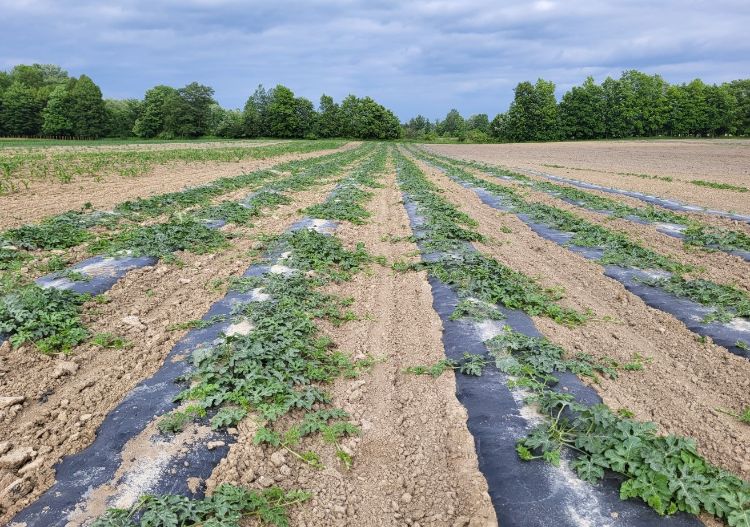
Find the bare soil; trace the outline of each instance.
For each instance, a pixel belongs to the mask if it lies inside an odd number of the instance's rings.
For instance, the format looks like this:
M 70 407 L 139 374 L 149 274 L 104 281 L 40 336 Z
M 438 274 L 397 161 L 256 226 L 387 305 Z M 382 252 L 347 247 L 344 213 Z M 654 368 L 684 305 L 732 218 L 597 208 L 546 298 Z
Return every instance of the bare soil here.
M 720 408 L 738 411 L 750 404 L 750 362 L 710 342 L 703 344 L 685 325 L 669 315 L 651 308 L 617 282 L 604 276 L 601 267 L 537 235 L 514 215 L 495 210 L 481 203 L 475 193 L 453 182 L 440 172 L 420 162 L 420 166 L 434 182 L 446 190 L 444 196 L 480 223 L 477 230 L 489 238 L 486 244 L 476 244 L 478 249 L 512 268 L 539 279 L 544 286 L 562 286 L 566 292 L 563 304 L 580 310 L 591 309 L 598 319 L 576 328 L 562 326 L 546 318 L 535 317 L 534 322 L 544 335 L 570 352 L 584 352 L 600 358 L 610 357 L 621 363 L 628 363 L 636 353 L 648 358 L 643 370 L 634 372 L 622 371 L 617 380 L 601 379 L 594 387 L 608 405 L 615 410 L 625 408 L 633 411 L 637 419 L 656 422 L 661 433 L 692 437 L 698 441 L 700 452 L 710 461 L 747 479 L 750 475 L 750 427 L 716 410 Z M 503 234 L 501 227 L 508 227 L 512 233 Z
M 613 187 L 643 192 L 692 204 L 722 210 L 750 214 L 750 194 L 696 186 L 688 182 L 695 179 L 750 187 L 750 141 L 737 139 L 733 140 L 695 140 L 597 141 L 479 145 L 427 145 L 427 149 L 437 153 L 484 162 L 508 168 L 530 169 Z M 673 182 L 638 177 L 634 174 L 673 177 Z
M 125 349 L 102 349 L 88 343 L 77 348 L 74 355 L 63 359 L 42 355 L 27 344 L 13 351 L 6 342 L 0 350 L 0 394 L 4 397 L 22 397 L 24 402 L 0 409 L 0 444 L 6 440 L 16 448 L 33 448 L 35 467 L 19 477 L 15 471 L 0 468 L 0 525 L 36 498 L 54 482 L 54 464 L 63 456 L 78 452 L 93 441 L 97 429 L 106 416 L 131 389 L 158 369 L 166 356 L 185 331 L 168 331 L 167 327 L 172 324 L 200 318 L 212 304 L 225 294 L 227 278 L 240 275 L 255 259 L 248 252 L 255 242 L 249 235 L 234 240 L 231 248 L 217 254 L 199 255 L 184 253 L 176 255 L 185 263 L 181 266 L 159 264 L 130 272 L 105 294 L 110 303 L 86 305 L 91 333 L 112 333 L 131 341 L 133 346 Z M 249 233 L 279 234 L 299 217 L 299 209 L 321 201 L 333 187 L 332 183 L 307 191 L 296 193 L 293 202 L 257 219 Z M 3 496 L 4 490 L 21 479 L 21 489 Z M 133 316 L 140 324 L 127 323 L 124 318 Z
M 527 187 L 484 174 L 480 171 L 469 169 L 475 176 L 497 184 L 514 188 L 522 192 L 530 202 L 544 203 L 570 212 L 591 222 L 628 235 L 631 239 L 656 252 L 673 258 L 681 263 L 693 265 L 697 270 L 692 276 L 713 280 L 718 283 L 729 284 L 750 291 L 750 282 L 748 278 L 749 267 L 747 262 L 741 258 L 721 251 L 708 252 L 694 247 L 686 247 L 682 240 L 657 231 L 655 225 L 645 225 L 623 219 L 612 218 L 570 204 L 560 199 L 543 192 L 531 190 Z
M 318 441 L 304 445 L 321 453 L 326 469 L 315 470 L 272 448 L 262 448 L 251 443 L 255 428 L 249 418 L 239 426 L 239 439 L 208 481 L 209 490 L 224 481 L 258 488 L 271 479 L 285 487 L 307 489 L 314 494 L 311 503 L 292 510 L 291 524 L 303 526 L 335 525 L 380 526 L 388 525 L 481 526 L 497 525 L 484 478 L 478 470 L 473 439 L 466 427 L 466 413 L 455 397 L 454 375 L 417 377 L 403 373 L 404 367 L 432 363 L 444 358 L 440 319 L 432 308 L 431 290 L 424 273 L 397 273 L 385 268 L 375 268 L 372 273 L 359 274 L 350 282 L 332 289 L 336 294 L 354 298 L 353 307 L 361 319 L 336 328 L 329 325 L 324 328 L 342 350 L 352 353 L 355 358 L 374 357 L 379 360 L 370 373 L 363 373 L 358 380 L 340 380 L 333 386 L 333 404 L 348 411 L 364 433 L 344 443 L 354 453 L 354 465 L 348 472 L 340 468 L 331 448 Z M 367 226 L 341 225 L 335 234 L 350 246 L 361 240 L 371 253 L 393 259 L 410 259 L 417 247 L 409 242 L 392 243 L 385 240 L 388 235 L 407 236 L 411 233 L 392 172 L 367 208 L 374 214 Z
M 67 183 L 56 181 L 30 181 L 28 189 L 24 188 L 17 193 L 0 196 L 0 230 L 38 221 L 48 216 L 82 208 L 84 204 L 91 203 L 96 210 L 107 210 L 126 200 L 179 190 L 186 187 L 204 184 L 222 177 L 229 177 L 266 168 L 287 161 L 311 158 L 353 148 L 357 143 L 349 143 L 338 149 L 324 150 L 302 154 L 294 153 L 258 160 L 249 159 L 234 163 L 213 162 L 201 163 L 179 163 L 157 166 L 145 175 L 133 177 L 114 175 L 103 176 L 99 179 L 83 178 Z
M 234 140 L 230 141 L 213 141 L 155 142 L 151 143 L 147 142 L 140 143 L 136 142 L 119 144 L 79 145 L 73 140 L 68 144 L 16 146 L 4 146 L 0 140 L 0 153 L 35 152 L 49 152 L 64 153 L 87 152 L 127 151 L 151 151 L 185 149 L 245 148 L 257 146 L 266 146 L 286 142 L 288 140 Z

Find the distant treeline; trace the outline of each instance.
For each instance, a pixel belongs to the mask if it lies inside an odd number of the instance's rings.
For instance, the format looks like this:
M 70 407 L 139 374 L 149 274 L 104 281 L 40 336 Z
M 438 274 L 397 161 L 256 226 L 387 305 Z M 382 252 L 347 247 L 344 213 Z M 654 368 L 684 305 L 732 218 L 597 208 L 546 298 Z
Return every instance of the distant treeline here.
M 624 72 L 619 79 L 608 78 L 598 85 L 591 76 L 580 86 L 576 86 L 564 94 L 560 102 L 556 100 L 554 83 L 540 79 L 535 83 L 523 82 L 516 86 L 514 99 L 507 112 L 498 114 L 491 122 L 487 114 L 476 114 L 465 120 L 457 110 L 451 110 L 444 120 L 432 122 L 420 115 L 403 125 L 404 137 L 429 140 L 442 135 L 472 142 L 499 141 L 539 141 L 667 136 L 676 137 L 715 137 L 731 135 L 750 136 L 750 79 L 738 80 L 718 85 L 709 85 L 698 79 L 686 84 L 671 85 L 658 75 L 648 75 L 632 69 Z
M 100 88 L 86 75 L 74 79 L 57 65 L 18 65 L 8 72 L 0 71 L 0 135 L 10 136 L 81 137 L 134 137 L 168 139 L 197 137 L 209 135 L 228 138 L 313 138 L 344 137 L 366 139 L 390 139 L 399 137 L 401 132 L 399 120 L 392 112 L 368 97 L 360 98 L 350 94 L 339 104 L 327 95 L 321 96 L 318 109 L 308 98 L 296 97 L 289 88 L 281 85 L 267 90 L 260 85 L 250 97 L 242 110 L 229 110 L 220 107 L 213 98 L 214 90 L 210 87 L 194 82 L 178 89 L 161 84 L 147 91 L 143 100 L 133 99 L 119 100 L 103 99 Z

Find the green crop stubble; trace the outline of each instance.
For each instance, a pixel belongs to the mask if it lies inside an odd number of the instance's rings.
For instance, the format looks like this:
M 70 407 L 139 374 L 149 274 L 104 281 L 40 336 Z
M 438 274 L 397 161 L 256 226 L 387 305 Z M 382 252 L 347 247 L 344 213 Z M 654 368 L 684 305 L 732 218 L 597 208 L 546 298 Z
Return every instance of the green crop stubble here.
M 448 176 L 482 188 L 500 197 L 507 203 L 512 205 L 514 212 L 526 213 L 535 221 L 564 232 L 575 233 L 569 244 L 605 249 L 599 263 L 633 267 L 641 269 L 661 269 L 675 274 L 674 278 L 643 281 L 648 284 L 661 287 L 673 294 L 693 300 L 701 304 L 717 308 L 716 313 L 707 317 L 707 322 L 712 319 L 726 322 L 734 316 L 746 317 L 750 316 L 750 298 L 743 290 L 701 279 L 687 280 L 679 275 L 694 270 L 691 266 L 678 262 L 670 257 L 659 254 L 632 241 L 626 234 L 612 231 L 604 227 L 589 222 L 567 211 L 545 204 L 526 201 L 515 189 L 484 180 L 448 162 L 420 151 L 415 154 L 420 157 L 445 168 Z

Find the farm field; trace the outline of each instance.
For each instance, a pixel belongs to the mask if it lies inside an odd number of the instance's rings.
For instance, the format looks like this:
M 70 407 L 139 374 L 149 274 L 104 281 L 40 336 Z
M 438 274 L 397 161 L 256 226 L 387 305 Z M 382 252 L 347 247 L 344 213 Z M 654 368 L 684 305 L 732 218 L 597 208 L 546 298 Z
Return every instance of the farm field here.
M 692 179 L 750 187 L 748 143 L 741 141 L 635 141 L 506 145 L 432 145 L 331 141 L 206 143 L 189 149 L 181 144 L 0 149 L 7 170 L 0 212 L 0 524 L 17 526 L 232 525 L 386 525 L 482 527 L 496 525 L 651 526 L 750 526 L 750 216 L 745 192 L 694 185 Z M 544 176 L 537 172 L 653 195 L 719 211 L 672 207 Z M 672 181 L 632 176 L 625 173 L 670 177 Z
M 750 187 L 750 141 L 745 139 L 691 140 L 638 140 L 511 144 L 495 145 L 429 145 L 429 149 L 438 153 L 514 168 L 543 172 L 606 186 L 642 192 L 699 206 L 750 214 L 750 200 L 747 192 Z M 704 183 L 729 184 L 730 188 L 715 188 Z M 701 186 L 691 181 L 704 182 Z

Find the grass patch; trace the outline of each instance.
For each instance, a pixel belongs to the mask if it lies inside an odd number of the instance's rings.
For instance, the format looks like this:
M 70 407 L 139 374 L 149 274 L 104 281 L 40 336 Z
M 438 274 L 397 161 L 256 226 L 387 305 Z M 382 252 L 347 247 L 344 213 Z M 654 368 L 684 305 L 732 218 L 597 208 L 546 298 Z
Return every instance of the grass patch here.
M 723 183 L 701 180 L 691 180 L 690 183 L 697 186 L 712 188 L 714 189 L 727 190 L 738 192 L 748 192 L 749 189 L 746 187 Z

